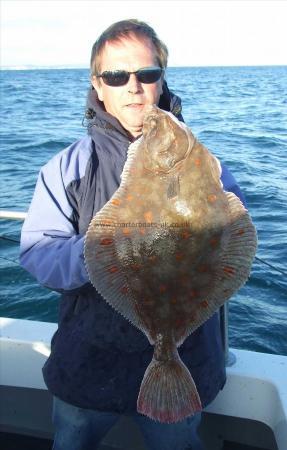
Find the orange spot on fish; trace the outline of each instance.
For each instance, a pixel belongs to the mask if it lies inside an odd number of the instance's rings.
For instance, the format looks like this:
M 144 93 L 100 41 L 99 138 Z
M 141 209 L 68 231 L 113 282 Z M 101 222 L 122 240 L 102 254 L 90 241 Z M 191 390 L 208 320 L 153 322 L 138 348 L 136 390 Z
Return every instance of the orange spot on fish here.
M 107 270 L 111 273 L 115 273 L 119 271 L 119 268 L 117 266 L 113 266 L 111 267 Z
M 233 267 L 229 266 L 225 266 L 223 269 L 224 272 L 228 274 L 234 275 L 235 273 L 235 269 Z
M 131 263 L 131 268 L 136 271 L 140 270 L 142 268 L 142 264 L 136 263 L 132 264 Z
M 198 291 L 193 289 L 194 290 L 191 290 L 189 294 L 190 298 L 194 298 L 198 297 Z
M 151 257 L 150 255 L 148 259 L 152 262 L 154 262 L 158 259 L 156 255 L 151 255 Z
M 208 306 L 208 302 L 206 300 L 202 300 L 204 301 L 200 302 L 200 306 L 201 308 L 206 309 Z
M 218 238 L 213 238 L 210 240 L 210 244 L 212 248 L 214 248 L 218 246 L 219 240 Z
M 128 194 L 126 198 L 128 201 L 132 201 L 133 200 L 133 196 L 129 194 L 129 196 Z
M 175 257 L 177 261 L 181 261 L 184 257 L 184 254 L 179 252 L 177 253 L 176 253 Z
M 182 318 L 177 318 L 175 321 L 175 325 L 176 327 L 180 327 L 184 325 L 185 324 L 185 320 Z
M 140 234 L 142 235 L 146 234 L 146 230 L 143 228 L 138 229 L 140 230 Z
M 100 242 L 100 245 L 111 245 L 113 243 L 113 239 L 107 238 L 102 238 Z
M 123 294 L 127 294 L 128 293 L 128 289 L 127 286 L 123 286 L 120 290 L 121 293 Z
M 191 235 L 192 234 L 188 231 L 184 230 L 181 234 L 181 237 L 184 239 L 188 239 Z
M 159 287 L 160 294 L 161 293 L 163 293 L 167 291 L 167 286 L 163 284 L 162 283 Z
M 113 205 L 118 206 L 120 205 L 121 201 L 122 200 L 117 199 L 113 199 L 111 202 Z
M 199 158 L 195 158 L 194 163 L 198 168 L 201 164 L 201 160 Z
M 154 303 L 152 299 L 150 298 L 144 298 L 143 302 L 145 306 L 153 306 Z
M 217 196 L 214 194 L 209 194 L 207 198 L 210 203 L 213 203 L 217 200 Z
M 131 232 L 129 228 L 124 227 L 123 229 L 122 227 L 122 233 L 125 235 L 130 235 Z
M 209 266 L 207 264 L 203 264 L 199 266 L 198 265 L 197 271 L 200 273 L 207 273 L 209 270 Z
M 103 222 L 103 223 L 105 226 L 110 225 L 114 224 L 113 223 L 113 221 L 109 219 L 105 219 Z
M 246 232 L 245 231 L 244 229 L 240 229 L 237 233 L 237 235 L 242 235 Z
M 146 222 L 151 223 L 153 219 L 153 215 L 151 211 L 148 211 L 144 213 L 144 217 L 146 221 Z

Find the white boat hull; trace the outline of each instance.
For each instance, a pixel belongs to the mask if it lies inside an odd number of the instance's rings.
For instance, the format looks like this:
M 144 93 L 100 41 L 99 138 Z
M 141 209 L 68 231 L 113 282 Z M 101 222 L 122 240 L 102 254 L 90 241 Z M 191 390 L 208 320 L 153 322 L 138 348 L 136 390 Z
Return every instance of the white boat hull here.
M 283 450 L 287 450 L 287 356 L 265 354 L 241 350 L 231 349 L 236 357 L 236 363 L 227 369 L 227 383 L 214 401 L 205 409 L 202 429 L 208 427 L 208 433 L 204 433 L 207 448 L 214 450 L 220 449 L 222 440 L 238 442 L 272 450 Z M 1 393 L 0 431 L 52 438 L 53 432 L 51 416 L 52 399 L 43 381 L 41 369 L 50 351 L 50 340 L 57 328 L 56 324 L 15 319 L 1 318 L 0 323 L 1 336 L 0 341 L 1 363 L 0 371 Z M 106 438 L 104 443 L 114 449 L 141 450 L 145 449 L 142 439 L 136 427 L 128 417 L 123 416 Z M 119 435 L 122 440 L 119 448 Z M 261 430 L 255 432 L 256 427 Z M 128 429 L 128 434 L 123 431 Z M 124 442 L 125 437 L 129 442 Z

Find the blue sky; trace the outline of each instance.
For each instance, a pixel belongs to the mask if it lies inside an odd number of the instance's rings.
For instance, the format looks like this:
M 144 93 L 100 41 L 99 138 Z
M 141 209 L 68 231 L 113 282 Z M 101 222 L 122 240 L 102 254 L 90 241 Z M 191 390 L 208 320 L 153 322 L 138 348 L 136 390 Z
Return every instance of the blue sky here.
M 161 39 L 167 44 L 170 53 L 169 66 L 246 65 L 287 65 L 286 43 L 287 39 L 287 0 L 200 0 L 173 1 L 163 0 L 116 0 L 112 1 L 88 0 L 1 0 L 1 67 L 21 67 L 30 65 L 39 66 L 59 66 L 88 67 L 92 44 L 103 30 L 113 22 L 132 17 L 147 21 L 156 31 Z

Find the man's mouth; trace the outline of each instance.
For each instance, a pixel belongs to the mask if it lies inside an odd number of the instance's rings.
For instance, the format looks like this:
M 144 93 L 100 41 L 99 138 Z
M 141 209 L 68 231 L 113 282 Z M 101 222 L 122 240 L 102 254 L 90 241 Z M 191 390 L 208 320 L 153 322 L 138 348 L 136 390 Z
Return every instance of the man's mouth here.
M 126 107 L 136 109 L 140 109 L 144 107 L 144 105 L 140 103 L 129 103 L 131 104 L 127 104 Z

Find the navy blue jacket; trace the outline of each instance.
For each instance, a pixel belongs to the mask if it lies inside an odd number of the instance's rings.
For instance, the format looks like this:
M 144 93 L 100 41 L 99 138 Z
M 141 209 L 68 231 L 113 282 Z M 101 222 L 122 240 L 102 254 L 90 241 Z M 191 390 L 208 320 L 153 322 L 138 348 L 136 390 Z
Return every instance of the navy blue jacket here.
M 91 285 L 84 264 L 83 249 L 84 237 L 91 219 L 111 197 L 120 184 L 120 177 L 126 158 L 129 141 L 128 135 L 117 120 L 103 110 L 101 103 L 97 100 L 95 91 L 91 91 L 88 100 L 88 135 L 55 156 L 41 169 L 32 202 L 22 230 L 20 259 L 23 267 L 36 277 L 39 283 L 62 293 L 59 310 L 59 327 L 52 340 L 51 353 L 43 368 L 44 379 L 50 391 L 59 398 L 76 406 L 104 411 L 135 412 L 138 392 L 146 368 L 152 358 L 153 350 L 145 335 L 109 306 Z M 225 383 L 225 367 L 218 315 L 217 313 L 186 339 L 179 349 L 180 356 L 190 371 L 197 386 L 203 407 L 212 401 Z M 180 99 L 169 92 L 166 86 L 159 105 L 181 118 Z M 222 166 L 222 181 L 225 189 L 241 196 L 240 191 L 233 177 L 226 168 Z

